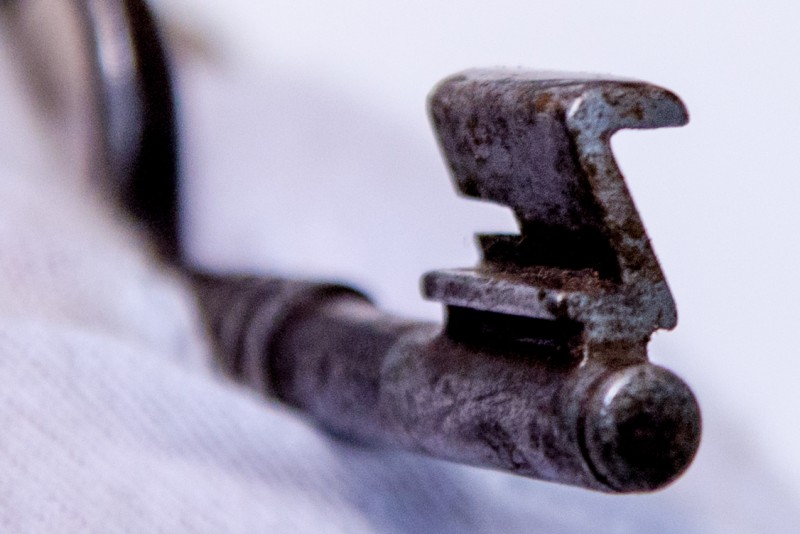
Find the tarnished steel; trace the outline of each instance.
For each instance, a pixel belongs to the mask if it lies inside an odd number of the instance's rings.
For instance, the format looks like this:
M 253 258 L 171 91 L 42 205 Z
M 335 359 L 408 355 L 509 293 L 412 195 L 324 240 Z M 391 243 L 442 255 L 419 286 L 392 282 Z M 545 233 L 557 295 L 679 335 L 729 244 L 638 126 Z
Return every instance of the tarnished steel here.
M 689 388 L 674 374 L 647 361 L 646 345 L 653 330 L 676 325 L 675 305 L 609 147 L 610 134 L 621 128 L 646 128 L 684 124 L 688 116 L 680 100 L 668 91 L 641 82 L 577 75 L 498 70 L 465 72 L 445 80 L 431 95 L 431 114 L 445 155 L 461 193 L 511 207 L 520 223 L 520 235 L 479 235 L 483 258 L 476 268 L 436 271 L 424 276 L 424 295 L 446 305 L 445 325 L 406 320 L 381 312 L 361 293 L 343 285 L 278 278 L 197 273 L 180 257 L 175 228 L 177 202 L 175 140 L 168 71 L 155 28 L 141 0 L 73 0 L 82 10 L 95 88 L 106 177 L 115 200 L 151 228 L 164 257 L 183 270 L 195 291 L 222 369 L 234 380 L 290 405 L 335 436 L 373 447 L 400 448 L 464 463 L 607 492 L 649 491 L 665 486 L 687 468 L 698 447 L 701 428 L 699 407 Z M 103 60 L 113 51 L 122 78 L 116 79 Z
M 673 328 L 676 323 L 675 305 L 642 224 L 612 154 L 608 139 L 621 128 L 648 128 L 683 125 L 689 117 L 681 101 L 671 92 L 644 82 L 582 75 L 518 70 L 470 70 L 443 81 L 430 97 L 430 111 L 443 150 L 460 193 L 512 207 L 520 226 L 520 235 L 484 235 L 479 238 L 484 260 L 477 268 L 435 271 L 424 278 L 424 295 L 447 304 L 546 319 L 569 319 L 583 323 L 587 340 L 594 343 L 645 341 L 656 328 Z
M 464 463 L 506 470 L 517 474 L 609 492 L 649 491 L 671 482 L 690 464 L 700 441 L 700 412 L 691 390 L 671 372 L 647 362 L 646 345 L 653 330 L 675 326 L 675 307 L 659 266 L 609 149 L 609 136 L 619 128 L 676 125 L 686 121 L 686 111 L 673 93 L 639 82 L 512 71 L 470 71 L 445 80 L 431 96 L 431 113 L 446 157 L 461 193 L 511 206 L 520 224 L 521 235 L 480 235 L 483 258 L 478 268 L 433 272 L 424 277 L 425 296 L 444 302 L 448 311 L 445 327 L 400 319 L 378 311 L 365 296 L 341 286 L 269 278 L 195 277 L 201 303 L 226 370 L 238 380 L 293 405 L 332 434 L 372 446 L 398 447 Z
M 673 481 L 689 464 L 698 446 L 701 420 L 696 402 L 688 387 L 672 373 L 641 358 L 638 362 L 609 359 L 580 360 L 571 350 L 579 325 L 521 317 L 505 316 L 452 308 L 448 327 L 397 318 L 378 310 L 365 296 L 341 286 L 272 278 L 196 275 L 199 298 L 224 370 L 238 381 L 292 405 L 335 436 L 365 445 L 405 449 L 472 465 L 495 468 L 530 477 L 610 492 L 651 491 Z
M 225 373 L 259 391 L 270 394 L 274 393 L 269 365 L 274 359 L 272 345 L 283 329 L 291 328 L 291 322 L 297 312 L 316 304 L 319 300 L 342 295 L 367 299 L 364 295 L 351 288 L 337 284 L 327 284 L 277 278 L 229 275 L 222 277 L 196 272 L 189 275 L 204 313 L 207 328 L 216 346 L 220 367 Z

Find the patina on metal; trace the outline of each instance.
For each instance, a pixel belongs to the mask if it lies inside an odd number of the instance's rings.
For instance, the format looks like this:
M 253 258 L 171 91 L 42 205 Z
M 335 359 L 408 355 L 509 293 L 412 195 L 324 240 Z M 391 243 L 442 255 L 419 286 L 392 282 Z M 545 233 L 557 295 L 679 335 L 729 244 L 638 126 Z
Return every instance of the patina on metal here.
M 520 226 L 521 235 L 482 235 L 479 239 L 484 261 L 475 269 L 437 271 L 426 276 L 424 285 L 426 297 L 452 305 L 550 320 L 573 320 L 582 323 L 586 340 L 592 344 L 645 343 L 654 329 L 674 327 L 677 319 L 674 302 L 608 143 L 612 134 L 621 128 L 650 128 L 685 124 L 689 117 L 679 98 L 664 89 L 640 82 L 561 73 L 493 70 L 472 70 L 447 79 L 431 96 L 431 112 L 442 148 L 459 189 L 463 194 L 512 207 Z
M 196 285 L 226 369 L 232 376 L 290 404 L 336 435 L 372 446 L 398 447 L 464 463 L 501 469 L 526 476 L 612 492 L 651 491 L 671 482 L 688 466 L 699 444 L 700 412 L 691 390 L 671 372 L 647 362 L 646 345 L 654 329 L 672 328 L 677 320 L 673 300 L 608 145 L 611 134 L 622 127 L 641 128 L 684 124 L 688 116 L 679 99 L 667 91 L 641 82 L 536 72 L 492 70 L 466 72 L 445 80 L 430 97 L 431 114 L 446 158 L 461 193 L 511 206 L 520 224 L 521 235 L 479 235 L 483 258 L 476 268 L 435 271 L 423 277 L 424 295 L 448 306 L 445 326 L 403 320 L 381 312 L 362 294 L 342 286 L 266 278 L 195 275 Z
M 535 478 L 609 492 L 651 491 L 667 485 L 688 467 L 699 445 L 701 426 L 698 404 L 686 384 L 669 371 L 648 362 L 646 345 L 655 329 L 675 327 L 676 313 L 672 297 L 612 154 L 608 138 L 619 129 L 682 125 L 688 118 L 683 105 L 672 92 L 641 82 L 593 76 L 514 70 L 472 70 L 447 78 L 430 96 L 430 111 L 443 152 L 462 194 L 510 206 L 519 221 L 519 235 L 479 235 L 482 260 L 476 268 L 437 270 L 423 277 L 423 295 L 446 305 L 445 325 L 408 320 L 383 313 L 361 292 L 340 284 L 267 277 L 196 272 L 175 242 L 177 176 L 170 85 L 159 86 L 137 79 L 150 70 L 160 76 L 168 74 L 156 31 L 141 0 L 75 0 L 85 11 L 90 41 L 100 47 L 93 62 L 99 110 L 122 106 L 101 122 L 115 199 L 153 230 L 165 258 L 183 271 L 194 288 L 222 369 L 234 380 L 293 407 L 333 435 L 370 447 L 398 448 Z M 122 89 L 103 65 L 104 46 L 128 42 L 115 50 L 122 55 L 153 51 L 129 58 Z M 157 135 L 136 120 L 128 133 L 114 117 L 136 117 L 166 109 L 165 133 Z M 157 139 L 168 144 L 161 156 L 144 158 L 164 183 L 154 186 L 133 163 Z M 144 146 L 122 147 L 119 138 L 137 140 Z M 147 190 L 155 191 L 152 204 L 147 202 Z M 103 4 L 113 11 L 90 10 Z

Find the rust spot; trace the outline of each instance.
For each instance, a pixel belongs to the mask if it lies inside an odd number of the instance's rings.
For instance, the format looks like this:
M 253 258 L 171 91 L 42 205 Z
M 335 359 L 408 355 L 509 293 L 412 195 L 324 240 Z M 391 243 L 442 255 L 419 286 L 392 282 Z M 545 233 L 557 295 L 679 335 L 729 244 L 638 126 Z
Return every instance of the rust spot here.
M 626 109 L 622 116 L 624 118 L 632 118 L 638 121 L 643 121 L 645 114 L 645 112 L 640 102 L 636 102 L 633 107 Z
M 537 112 L 541 113 L 545 112 L 549 108 L 551 104 L 553 99 L 552 95 L 548 92 L 545 92 L 538 94 L 534 101 L 534 107 Z

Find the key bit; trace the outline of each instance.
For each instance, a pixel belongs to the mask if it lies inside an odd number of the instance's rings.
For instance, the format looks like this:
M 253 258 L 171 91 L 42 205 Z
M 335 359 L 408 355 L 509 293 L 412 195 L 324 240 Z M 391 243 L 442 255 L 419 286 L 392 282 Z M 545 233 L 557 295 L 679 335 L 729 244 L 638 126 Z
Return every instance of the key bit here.
M 505 205 L 513 209 L 520 228 L 520 235 L 478 235 L 483 261 L 475 268 L 434 271 L 424 278 L 425 297 L 453 306 L 551 320 L 569 320 L 581 323 L 587 345 L 598 346 L 609 344 L 641 348 L 656 328 L 672 329 L 677 322 L 674 301 L 608 143 L 612 134 L 623 128 L 652 128 L 684 125 L 689 117 L 678 97 L 667 90 L 639 81 L 560 73 L 507 70 L 470 70 L 444 80 L 430 97 L 430 112 L 458 190 L 464 195 Z

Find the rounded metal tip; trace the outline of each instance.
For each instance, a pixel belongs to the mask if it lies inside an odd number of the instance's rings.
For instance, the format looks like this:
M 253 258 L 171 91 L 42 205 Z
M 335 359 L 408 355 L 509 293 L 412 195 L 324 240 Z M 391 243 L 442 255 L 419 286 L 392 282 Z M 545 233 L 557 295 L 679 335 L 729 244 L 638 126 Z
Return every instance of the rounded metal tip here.
M 663 487 L 679 476 L 690 464 L 699 446 L 701 430 L 701 417 L 699 407 L 693 393 L 681 379 L 666 369 L 649 364 L 641 364 L 614 372 L 602 382 L 590 399 L 583 426 L 584 454 L 589 465 L 596 476 L 613 490 L 620 492 L 650 491 Z

